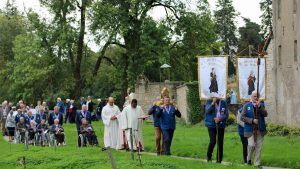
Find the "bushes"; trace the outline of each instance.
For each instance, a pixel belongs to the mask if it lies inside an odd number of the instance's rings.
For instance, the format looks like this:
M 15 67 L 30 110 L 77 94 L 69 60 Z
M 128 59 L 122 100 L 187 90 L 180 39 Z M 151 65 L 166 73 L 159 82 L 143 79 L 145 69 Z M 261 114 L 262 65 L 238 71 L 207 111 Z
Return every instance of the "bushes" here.
M 226 124 L 227 126 L 232 125 L 237 125 L 237 119 L 235 115 L 231 113 L 229 113 L 229 116 L 226 122 Z
M 267 127 L 269 137 L 270 136 L 300 136 L 300 127 L 291 127 L 283 125 L 268 124 Z
M 198 83 L 197 81 L 195 82 L 186 83 L 187 89 L 188 87 L 187 95 L 187 99 L 188 109 L 188 118 L 190 123 L 193 124 L 199 123 L 199 122 L 203 120 L 204 116 L 204 110 L 203 105 L 200 100 L 199 96 L 199 92 Z

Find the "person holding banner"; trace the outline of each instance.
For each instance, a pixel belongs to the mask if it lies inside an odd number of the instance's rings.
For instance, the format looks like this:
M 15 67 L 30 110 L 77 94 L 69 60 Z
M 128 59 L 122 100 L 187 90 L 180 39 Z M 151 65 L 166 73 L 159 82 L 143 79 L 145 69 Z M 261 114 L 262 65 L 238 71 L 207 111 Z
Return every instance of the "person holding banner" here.
M 222 162 L 223 154 L 223 150 L 224 134 L 226 125 L 226 121 L 228 117 L 228 110 L 227 105 L 225 101 L 218 98 L 213 98 L 208 100 L 207 100 L 205 108 L 205 124 L 208 129 L 208 133 L 210 138 L 210 142 L 208 146 L 207 155 L 207 160 L 209 163 L 212 159 L 212 155 L 216 142 L 217 144 L 217 163 L 221 163 Z
M 265 116 L 266 118 L 268 114 L 265 108 L 264 103 L 259 101 L 258 97 L 258 93 L 254 90 L 252 93 L 250 102 L 246 104 L 243 108 L 240 119 L 242 121 L 245 123 L 244 130 L 244 136 L 248 138 L 248 147 L 247 164 L 251 166 L 251 157 L 254 149 L 255 149 L 254 160 L 254 166 L 259 167 L 260 167 L 261 163 L 261 153 L 263 140 L 264 136 L 267 132 L 266 127 Z

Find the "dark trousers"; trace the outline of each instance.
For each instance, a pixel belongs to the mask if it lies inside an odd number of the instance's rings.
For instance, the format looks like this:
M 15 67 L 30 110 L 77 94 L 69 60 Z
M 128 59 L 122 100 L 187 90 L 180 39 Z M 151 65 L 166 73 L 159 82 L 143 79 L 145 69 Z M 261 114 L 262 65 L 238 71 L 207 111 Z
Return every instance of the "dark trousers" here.
M 242 143 L 243 151 L 243 155 L 244 163 L 247 163 L 247 150 L 248 142 L 248 138 L 240 135 L 240 138 Z
M 174 131 L 174 129 L 163 129 L 162 132 L 163 133 L 164 147 L 165 155 L 171 155 L 170 149 L 173 137 Z
M 208 146 L 207 155 L 207 159 L 210 161 L 212 158 L 213 149 L 214 149 L 216 142 L 216 136 L 217 138 L 218 137 L 218 143 L 217 156 L 217 162 L 221 163 L 222 162 L 223 154 L 223 149 L 224 137 L 224 133 L 225 129 L 223 128 L 218 128 L 218 130 L 219 131 L 217 132 L 217 128 L 208 128 L 208 133 L 210 138 L 210 142 Z M 219 136 L 217 136 L 217 134 L 218 133 L 218 135 Z
M 65 118 L 65 122 L 66 124 L 68 120 L 70 123 L 70 118 L 69 120 L 70 116 L 70 114 L 67 110 Z

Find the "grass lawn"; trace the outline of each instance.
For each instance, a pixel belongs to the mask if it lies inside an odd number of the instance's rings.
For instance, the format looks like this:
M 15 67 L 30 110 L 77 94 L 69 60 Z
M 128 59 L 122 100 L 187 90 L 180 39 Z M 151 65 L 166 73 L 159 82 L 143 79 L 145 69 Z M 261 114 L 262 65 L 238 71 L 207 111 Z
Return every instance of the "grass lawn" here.
M 36 147 L 30 146 L 29 150 L 25 150 L 25 145 L 20 145 L 10 144 L 0 138 L 0 169 L 13 168 L 20 168 L 18 157 L 26 156 L 26 165 L 28 169 L 37 168 L 92 168 L 111 168 L 111 166 L 106 151 L 102 153 L 101 148 L 94 147 L 82 148 L 77 148 L 77 138 L 74 124 L 64 125 L 67 139 L 67 146 L 55 149 L 51 147 Z M 226 132 L 225 135 L 224 160 L 232 162 L 238 165 L 226 166 L 210 163 L 208 164 L 200 161 L 180 159 L 171 157 L 143 155 L 142 157 L 144 168 L 167 169 L 214 168 L 222 169 L 223 168 L 248 168 L 239 165 L 242 164 L 242 159 L 241 146 L 238 135 L 235 133 Z M 262 159 L 263 165 L 296 168 L 300 168 L 300 162 L 298 162 L 300 155 L 298 148 L 300 147 L 300 138 L 274 137 L 266 137 L 264 143 L 263 148 Z M 187 127 L 189 126 L 178 125 L 178 128 L 176 129 L 172 146 L 172 154 L 187 157 L 206 158 L 206 150 L 208 143 L 208 135 L 205 127 L 199 125 Z M 132 169 L 139 168 L 139 162 L 130 160 L 130 153 L 122 151 L 112 151 L 116 162 L 117 168 Z M 151 152 L 155 152 L 154 131 L 153 126 L 145 124 L 143 132 L 145 145 L 145 151 Z M 93 123 L 102 147 L 103 143 L 103 126 L 101 122 Z

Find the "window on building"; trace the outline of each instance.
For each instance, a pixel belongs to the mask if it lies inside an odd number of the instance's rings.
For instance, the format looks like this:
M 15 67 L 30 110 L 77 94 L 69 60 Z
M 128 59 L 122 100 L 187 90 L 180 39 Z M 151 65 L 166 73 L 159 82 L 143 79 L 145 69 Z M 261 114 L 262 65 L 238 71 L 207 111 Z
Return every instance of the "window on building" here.
M 280 44 L 278 47 L 278 64 L 281 65 L 282 65 L 282 47 Z
M 293 0 L 293 13 L 296 14 L 297 12 L 297 0 Z
M 281 0 L 278 0 L 277 3 L 278 3 L 277 6 L 277 11 L 278 9 L 277 14 L 279 20 L 281 17 Z
M 294 43 L 294 61 L 297 62 L 298 61 L 297 52 L 297 40 L 295 40 Z

